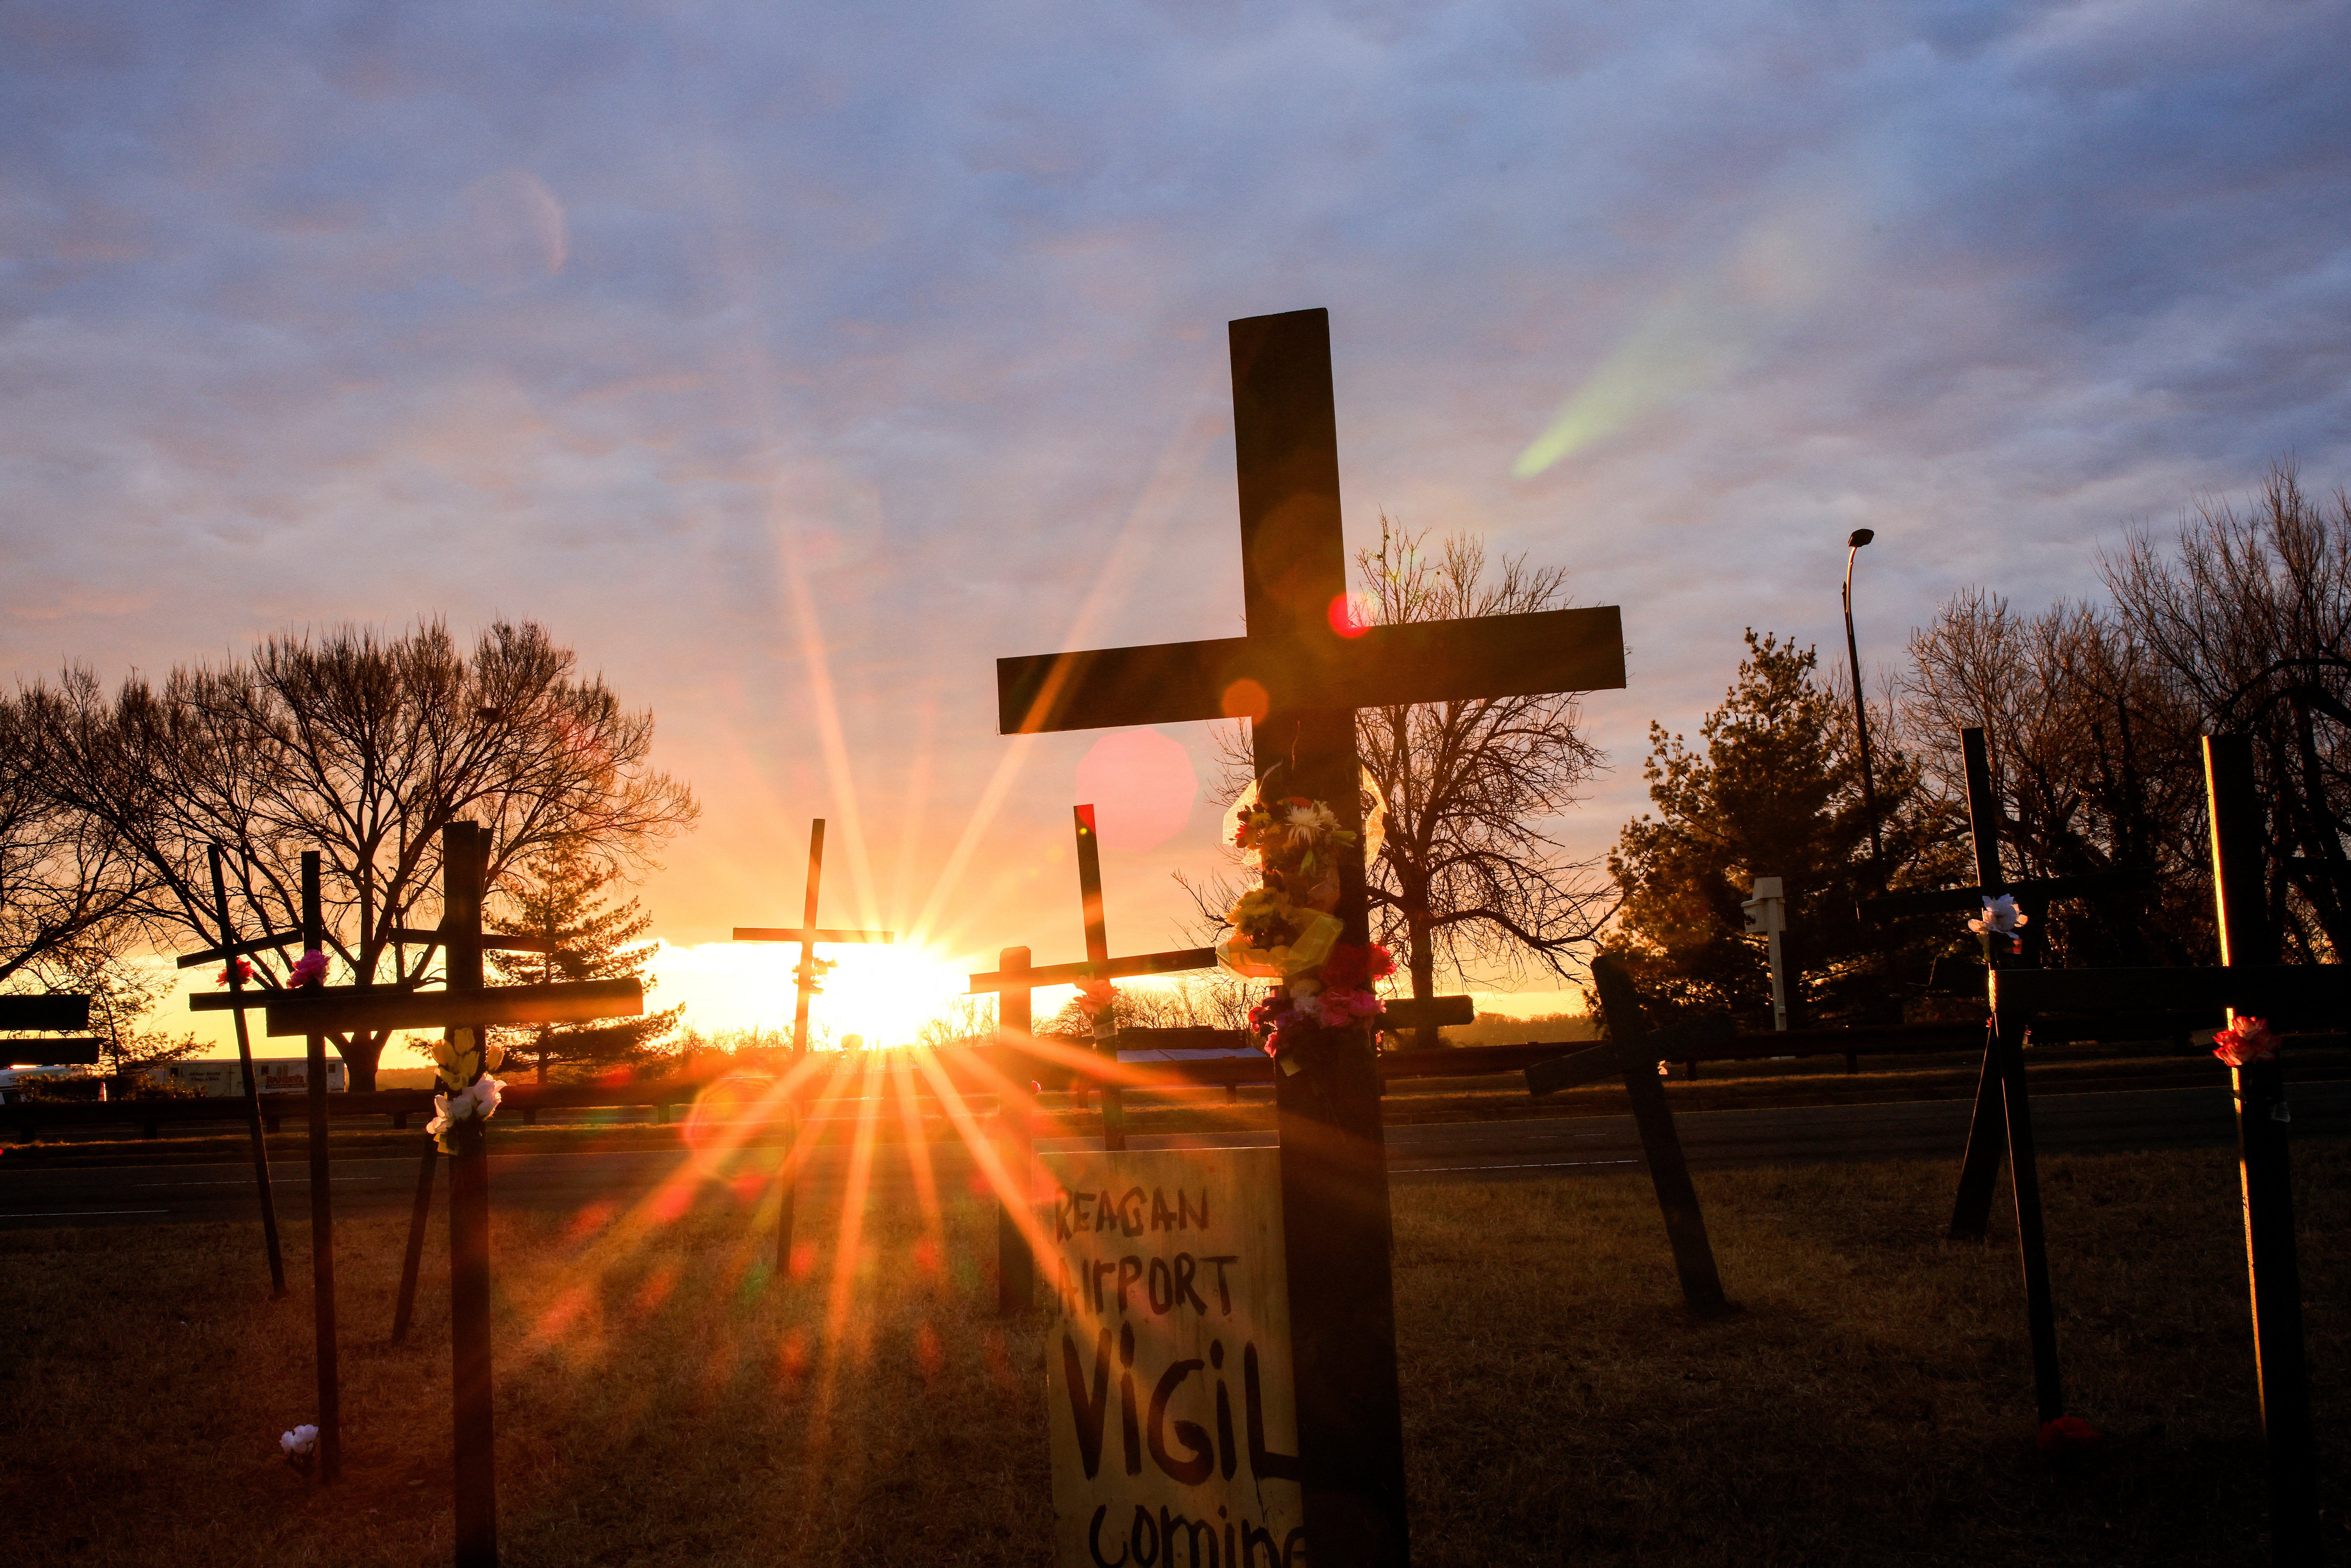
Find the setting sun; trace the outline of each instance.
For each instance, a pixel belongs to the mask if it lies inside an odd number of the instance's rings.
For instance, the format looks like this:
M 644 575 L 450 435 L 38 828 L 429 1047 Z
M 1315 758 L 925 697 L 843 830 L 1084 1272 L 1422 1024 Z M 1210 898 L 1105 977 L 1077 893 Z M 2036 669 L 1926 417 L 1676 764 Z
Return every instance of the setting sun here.
M 919 943 L 819 947 L 818 956 L 835 962 L 810 1006 L 811 1043 L 836 1048 L 850 1034 L 874 1047 L 911 1044 L 925 1022 L 953 1013 L 963 999 L 972 965 Z M 689 1022 L 705 1034 L 734 1030 L 789 1030 L 792 1025 L 798 945 L 716 942 L 687 946 L 663 945 L 651 967 L 660 984 L 650 1001 L 656 1007 L 687 1002 Z

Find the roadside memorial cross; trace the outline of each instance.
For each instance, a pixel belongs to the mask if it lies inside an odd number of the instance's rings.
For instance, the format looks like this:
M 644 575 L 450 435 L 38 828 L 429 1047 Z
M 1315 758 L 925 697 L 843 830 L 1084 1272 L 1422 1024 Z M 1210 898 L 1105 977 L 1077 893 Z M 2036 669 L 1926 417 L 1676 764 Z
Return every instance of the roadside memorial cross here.
M 801 955 L 794 973 L 796 996 L 792 1049 L 796 1069 L 805 1065 L 808 1051 L 809 1017 L 811 997 L 820 992 L 823 974 L 833 966 L 814 956 L 817 945 L 894 943 L 894 931 L 830 929 L 817 927 L 825 820 L 813 819 L 811 824 L 802 922 L 797 928 L 733 927 L 732 941 L 762 943 L 798 942 Z M 778 1166 L 779 1207 L 775 1269 L 779 1279 L 789 1274 L 794 1220 L 798 1128 L 793 1109 L 788 1104 L 786 1143 Z
M 1363 825 L 1354 726 L 1358 708 L 1623 687 L 1622 618 L 1614 606 L 1361 628 L 1349 612 L 1327 312 L 1315 308 L 1229 323 L 1246 636 L 1000 659 L 998 664 L 998 726 L 1005 735 L 1240 717 L 1250 721 L 1257 778 L 1331 807 L 1339 830 L 1359 835 Z M 1377 1071 L 1367 1030 L 1355 1024 L 1360 1050 L 1333 1051 L 1302 1071 L 1275 1073 L 1285 1259 L 1307 1538 L 1318 1562 L 1393 1565 L 1409 1560 L 1395 1343 L 1391 1226 Z M 1339 859 L 1341 940 L 1369 940 L 1361 840 Z
M 445 945 L 445 989 L 436 992 L 383 988 L 316 986 L 266 994 L 229 993 L 191 998 L 193 1011 L 264 1009 L 266 1035 L 322 1037 L 367 1030 L 444 1030 L 441 1080 L 450 1091 L 434 1128 L 454 1145 L 450 1220 L 455 1568 L 494 1568 L 497 1562 L 486 1117 L 496 1102 L 481 1031 L 492 1026 L 574 1022 L 643 1015 L 643 984 L 631 978 L 484 988 L 481 952 L 494 942 L 480 930 L 491 841 L 488 829 L 460 821 L 443 829 L 444 921 L 439 931 L 411 934 Z M 319 926 L 313 900 L 306 896 L 306 947 Z
M 2059 900 L 2111 897 L 2144 891 L 2151 884 L 2144 870 L 2128 870 L 2011 882 L 2001 873 L 1999 850 L 2000 802 L 1993 789 L 1985 730 L 1968 727 L 1960 731 L 1977 886 L 1892 894 L 1863 901 L 1858 911 L 1865 919 L 1889 919 L 1945 911 L 1974 913 L 2005 895 L 2022 906 L 2016 940 L 2023 964 L 2036 967 L 2045 936 L 2047 906 Z M 1980 1239 L 1986 1234 L 2004 1145 L 2014 1141 L 2004 1102 L 2002 1049 L 1996 1035 L 1989 1035 L 1949 1234 L 1954 1239 Z M 1985 936 L 1987 971 L 1999 966 L 1991 934 Z M 2029 1124 L 2022 1136 L 2030 1145 Z
M 1949 1232 L 1951 1239 L 1980 1239 L 1986 1234 L 2004 1148 L 2009 1164 L 2040 1417 L 2045 1427 L 2066 1415 L 2026 1072 L 2022 1057 L 2024 1019 L 1998 1005 L 2002 939 L 1993 910 L 1995 899 L 2022 900 L 2027 912 L 2018 922 L 2035 950 L 2022 956 L 2028 965 L 2036 962 L 2041 922 L 2051 901 L 2126 893 L 2146 885 L 2143 873 L 2130 871 L 2012 883 L 2002 876 L 1999 852 L 2000 806 L 1992 787 L 1986 735 L 1980 727 L 1967 727 L 1961 737 L 1977 886 L 1953 890 L 1900 894 L 1865 901 L 1860 910 L 1865 917 L 1884 918 L 1948 910 L 1982 910 L 1983 918 L 1971 923 L 1982 938 L 1986 979 L 1992 991 L 1985 1052 Z M 2022 933 L 2011 940 L 2017 949 L 2028 946 Z
M 2043 1017 L 2111 1017 L 2134 1013 L 2196 1011 L 2227 1015 L 2214 1054 L 2229 1062 L 2240 1138 L 2240 1176 L 2259 1394 L 2266 1451 L 2271 1538 L 2275 1563 L 2301 1568 L 2324 1560 L 2288 1149 L 2292 1119 L 2272 1025 L 2336 1028 L 2351 1007 L 2351 969 L 2338 964 L 2277 966 L 2265 893 L 2265 834 L 2248 737 L 2206 737 L 2203 746 L 2220 966 L 2130 969 L 1995 970 L 1990 978 L 1995 1018 L 2005 1030 Z

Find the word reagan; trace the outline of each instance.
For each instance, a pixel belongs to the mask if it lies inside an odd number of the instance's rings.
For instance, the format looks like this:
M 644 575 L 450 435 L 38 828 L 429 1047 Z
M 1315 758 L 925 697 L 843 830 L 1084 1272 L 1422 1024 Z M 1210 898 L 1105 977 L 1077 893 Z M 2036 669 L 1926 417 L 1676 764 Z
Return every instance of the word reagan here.
M 1169 1206 L 1164 1188 L 1145 1189 L 1138 1186 L 1118 1197 L 1107 1191 L 1096 1193 L 1061 1191 L 1053 1200 L 1055 1239 L 1063 1241 L 1081 1232 L 1115 1231 L 1128 1237 L 1141 1236 L 1147 1230 L 1206 1230 L 1209 1222 L 1207 1193 L 1202 1189 L 1196 1209 L 1190 1195 L 1178 1188 L 1174 1207 Z

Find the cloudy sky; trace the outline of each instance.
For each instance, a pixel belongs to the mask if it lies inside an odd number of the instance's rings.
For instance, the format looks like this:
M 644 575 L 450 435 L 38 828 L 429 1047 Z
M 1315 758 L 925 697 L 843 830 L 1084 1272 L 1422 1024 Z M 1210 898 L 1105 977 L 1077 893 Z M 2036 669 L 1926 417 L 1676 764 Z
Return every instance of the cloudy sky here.
M 1952 590 L 1983 583 L 2027 605 L 2095 591 L 2097 552 L 2294 455 L 2315 488 L 2351 481 L 2350 6 L 2334 3 L 1510 5 L 1260 4 L 212 5 L 8 0 L 0 9 L 0 633 L 18 679 L 80 661 L 108 675 L 235 655 L 260 634 L 306 623 L 538 618 L 659 721 L 661 761 L 696 787 L 706 817 L 643 891 L 664 937 L 687 946 L 794 915 L 809 818 L 832 821 L 825 918 L 921 925 L 951 956 L 1027 941 L 1041 961 L 1080 955 L 1067 815 L 1092 737 L 996 737 L 991 659 L 1063 646 L 1235 634 L 1240 608 L 1224 322 L 1311 305 L 1331 309 L 1350 543 L 1393 518 L 1571 568 L 1577 599 L 1625 607 L 1631 685 L 1584 709 L 1614 768 L 1565 831 L 1597 853 L 1637 805 L 1646 722 L 1688 727 L 1729 679 L 1745 625 L 1834 642 L 1844 534 L 1874 527 L 1859 587 L 1865 664 L 1879 665 Z M 1122 950 L 1178 937 L 1171 868 L 1211 858 L 1206 808 L 1165 841 L 1110 856 L 1112 940 Z M 1168 731 L 1206 770 L 1206 727 Z

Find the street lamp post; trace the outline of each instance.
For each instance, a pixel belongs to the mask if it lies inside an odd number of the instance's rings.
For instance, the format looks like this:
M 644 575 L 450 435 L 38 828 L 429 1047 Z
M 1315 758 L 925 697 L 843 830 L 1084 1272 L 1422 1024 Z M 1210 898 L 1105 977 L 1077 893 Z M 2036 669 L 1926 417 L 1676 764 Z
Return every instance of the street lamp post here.
M 1865 697 L 1855 640 L 1852 594 L 1854 563 L 1859 549 L 1872 542 L 1874 531 L 1866 528 L 1854 530 L 1848 539 L 1848 560 L 1844 580 L 1843 599 L 1856 725 L 1865 811 L 1869 825 L 1874 867 L 1883 878 L 1883 852 L 1881 830 L 1876 801 Z

